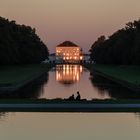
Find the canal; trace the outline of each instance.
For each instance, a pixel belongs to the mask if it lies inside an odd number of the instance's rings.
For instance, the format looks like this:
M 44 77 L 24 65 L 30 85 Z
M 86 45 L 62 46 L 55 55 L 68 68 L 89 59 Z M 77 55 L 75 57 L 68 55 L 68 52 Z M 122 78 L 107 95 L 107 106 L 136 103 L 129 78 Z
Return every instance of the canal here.
M 48 72 L 47 72 L 42 76 L 33 82 L 29 84 L 21 89 L 15 92 L 11 93 L 3 93 L 5 94 L 0 93 L 0 98 L 3 99 L 11 98 L 14 99 L 19 98 L 17 99 L 22 99 L 26 98 L 31 99 L 38 99 L 42 98 L 49 99 L 64 99 L 68 98 L 73 94 L 74 94 L 76 98 L 77 94 L 77 91 L 79 91 L 82 99 L 90 100 L 95 99 L 140 99 L 140 94 L 127 89 L 122 87 L 119 85 L 111 81 L 101 77 L 93 72 L 88 70 L 81 65 L 58 65 L 52 69 Z
M 110 98 L 110 96 L 106 90 L 102 91 L 97 87 L 96 87 L 92 84 L 90 72 L 82 66 L 80 65 L 57 65 L 56 67 L 49 72 L 49 78 L 48 83 L 44 84 L 42 88 L 42 93 L 40 97 L 41 98 L 53 99 L 56 98 L 63 98 L 61 99 L 67 98 L 73 94 L 76 96 L 76 92 L 79 91 L 82 99 L 86 99 L 90 100 L 95 98 L 102 99 Z
M 40 86 L 40 90 L 38 90 L 38 98 L 52 99 L 61 98 L 59 99 L 64 99 L 69 98 L 73 93 L 76 97 L 77 95 L 77 91 L 79 91 L 82 99 L 92 100 L 93 99 L 140 99 L 140 94 L 127 89 L 122 87 L 122 86 L 112 82 L 112 81 L 106 79 L 95 74 L 96 73 L 91 72 L 85 68 L 81 65 L 57 65 L 57 66 L 50 71 L 49 71 L 48 75 L 44 76 L 43 79 L 45 79 L 45 83 L 44 81 Z

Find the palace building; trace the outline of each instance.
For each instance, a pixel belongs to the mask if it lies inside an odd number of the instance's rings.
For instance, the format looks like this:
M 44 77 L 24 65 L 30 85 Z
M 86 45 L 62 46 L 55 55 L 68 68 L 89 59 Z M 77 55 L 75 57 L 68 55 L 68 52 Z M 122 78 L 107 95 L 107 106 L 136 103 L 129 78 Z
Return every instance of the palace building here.
M 78 63 L 83 60 L 83 56 L 81 50 L 81 48 L 77 45 L 72 42 L 68 41 L 66 41 L 56 47 L 56 61 L 59 63 Z

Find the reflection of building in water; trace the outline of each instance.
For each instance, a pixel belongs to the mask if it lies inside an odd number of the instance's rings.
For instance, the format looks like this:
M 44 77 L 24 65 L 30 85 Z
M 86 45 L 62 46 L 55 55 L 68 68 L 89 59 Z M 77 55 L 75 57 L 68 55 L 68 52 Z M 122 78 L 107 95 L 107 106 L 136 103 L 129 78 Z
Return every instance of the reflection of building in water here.
M 83 67 L 80 65 L 57 65 L 56 68 L 56 81 L 58 81 L 64 84 L 71 84 L 80 80 L 80 77 L 83 70 Z
M 75 44 L 74 43 L 69 41 L 66 41 L 56 47 L 56 59 L 57 63 L 76 63 L 82 61 L 83 59 L 82 51 L 81 51 L 80 47 Z

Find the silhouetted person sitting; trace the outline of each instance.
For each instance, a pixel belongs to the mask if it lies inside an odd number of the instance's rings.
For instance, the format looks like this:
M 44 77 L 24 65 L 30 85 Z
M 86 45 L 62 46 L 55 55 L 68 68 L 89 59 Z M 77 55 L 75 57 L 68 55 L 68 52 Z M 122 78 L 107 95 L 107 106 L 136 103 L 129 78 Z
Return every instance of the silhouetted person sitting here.
M 74 94 L 71 94 L 73 95 L 69 97 L 68 100 L 74 100 Z
M 81 97 L 79 92 L 78 90 L 76 100 L 81 100 Z

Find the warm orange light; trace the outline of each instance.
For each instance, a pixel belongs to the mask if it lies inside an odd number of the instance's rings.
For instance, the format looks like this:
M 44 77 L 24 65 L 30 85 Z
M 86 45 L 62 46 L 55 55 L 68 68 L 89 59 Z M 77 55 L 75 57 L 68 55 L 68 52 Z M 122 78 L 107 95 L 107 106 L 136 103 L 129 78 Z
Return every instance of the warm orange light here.
M 80 56 L 80 60 L 83 60 L 83 56 Z
M 56 69 L 56 80 L 63 83 L 63 82 L 66 83 L 67 82 L 68 83 L 72 83 L 80 80 L 80 77 L 83 70 L 82 66 L 76 65 L 58 65 Z
M 81 67 L 80 65 L 80 73 L 82 73 L 83 69 L 82 65 Z
M 61 61 L 62 60 L 66 62 L 75 63 L 76 62 L 80 62 L 78 61 L 83 60 L 83 57 L 79 55 L 81 54 L 80 47 L 76 46 L 77 47 L 72 46 L 74 47 L 68 46 L 62 46 L 64 47 L 57 46 L 56 49 L 56 59 Z

